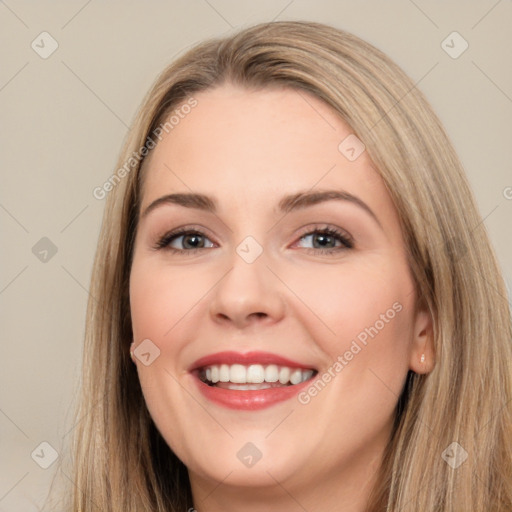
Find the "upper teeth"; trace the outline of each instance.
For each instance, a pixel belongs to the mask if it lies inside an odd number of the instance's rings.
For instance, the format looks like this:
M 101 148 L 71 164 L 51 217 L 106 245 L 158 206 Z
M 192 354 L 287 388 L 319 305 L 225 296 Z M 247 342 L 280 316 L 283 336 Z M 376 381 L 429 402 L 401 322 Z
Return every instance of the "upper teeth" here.
M 313 375 L 314 371 L 310 370 L 280 366 L 273 364 L 264 366 L 259 364 L 255 364 L 246 366 L 239 364 L 229 365 L 225 364 L 213 365 L 203 369 L 206 380 L 213 383 L 222 382 L 241 383 L 239 384 L 252 383 L 261 383 L 266 382 L 270 383 L 279 382 L 286 385 L 289 381 L 292 385 L 298 384 L 307 380 Z

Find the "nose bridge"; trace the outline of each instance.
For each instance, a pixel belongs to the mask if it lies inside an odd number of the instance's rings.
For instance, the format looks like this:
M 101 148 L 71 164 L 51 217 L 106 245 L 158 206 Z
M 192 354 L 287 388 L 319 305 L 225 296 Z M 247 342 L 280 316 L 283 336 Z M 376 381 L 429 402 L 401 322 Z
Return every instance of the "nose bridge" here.
M 267 267 L 268 255 L 263 246 L 252 236 L 247 236 L 235 247 L 230 260 L 230 269 L 214 289 L 214 293 L 210 308 L 211 314 L 216 320 L 230 320 L 240 327 L 258 318 L 267 322 L 280 320 L 284 311 L 284 299 L 279 281 Z

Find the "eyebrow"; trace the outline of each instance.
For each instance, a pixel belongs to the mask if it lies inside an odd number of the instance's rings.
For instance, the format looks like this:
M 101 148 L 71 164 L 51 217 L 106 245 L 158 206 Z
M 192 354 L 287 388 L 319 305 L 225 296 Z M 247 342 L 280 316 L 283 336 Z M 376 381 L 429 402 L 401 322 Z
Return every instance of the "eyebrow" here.
M 380 221 L 368 205 L 358 197 L 343 190 L 325 190 L 323 191 L 303 191 L 283 197 L 278 204 L 278 211 L 286 214 L 296 210 L 302 209 L 331 200 L 346 201 L 356 205 L 362 209 L 373 218 L 376 223 L 382 228 Z M 175 204 L 183 207 L 197 209 L 208 212 L 216 213 L 218 209 L 216 200 L 206 195 L 197 193 L 177 193 L 165 195 L 159 198 L 150 203 L 141 215 L 141 218 L 147 216 L 150 212 L 163 205 L 168 204 Z

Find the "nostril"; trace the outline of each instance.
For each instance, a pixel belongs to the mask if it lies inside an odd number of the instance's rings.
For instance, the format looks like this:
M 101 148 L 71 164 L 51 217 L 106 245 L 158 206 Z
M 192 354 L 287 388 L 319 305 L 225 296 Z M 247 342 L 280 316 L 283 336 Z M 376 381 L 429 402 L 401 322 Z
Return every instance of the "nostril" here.
M 254 312 L 256 313 L 251 313 L 248 317 L 248 319 L 263 319 L 268 317 L 269 316 L 267 313 L 261 312 Z
M 219 312 L 215 314 L 217 319 L 223 322 L 229 321 L 233 321 L 236 323 L 241 322 L 239 323 L 245 322 L 244 323 L 258 320 L 262 321 L 269 318 L 271 316 L 267 313 L 263 312 L 254 312 L 247 315 L 231 315 Z

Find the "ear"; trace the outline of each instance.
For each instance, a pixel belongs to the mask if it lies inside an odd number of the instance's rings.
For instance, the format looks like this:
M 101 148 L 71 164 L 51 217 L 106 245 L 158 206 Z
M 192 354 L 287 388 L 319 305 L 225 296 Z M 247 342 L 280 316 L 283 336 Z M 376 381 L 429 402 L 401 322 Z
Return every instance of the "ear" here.
M 130 345 L 130 357 L 135 364 L 136 360 L 135 362 L 135 356 L 133 350 L 134 352 L 134 341 L 132 341 Z
M 415 315 L 410 361 L 409 365 L 411 370 L 419 374 L 427 374 L 431 372 L 435 365 L 435 358 L 433 334 L 432 319 L 431 315 L 427 308 L 422 308 Z

